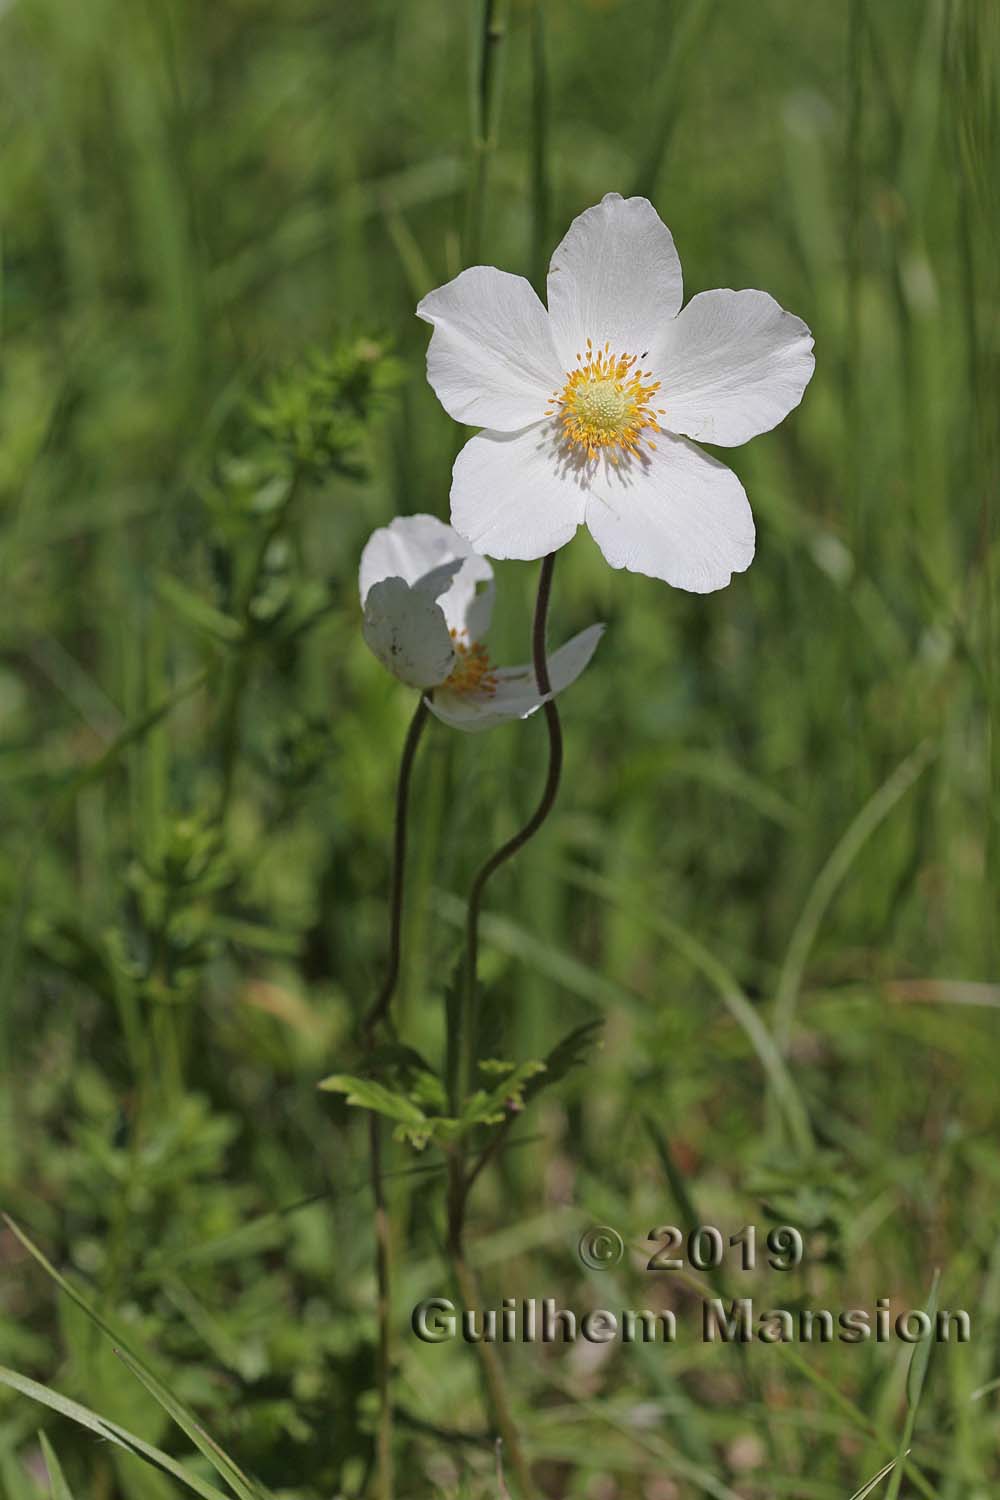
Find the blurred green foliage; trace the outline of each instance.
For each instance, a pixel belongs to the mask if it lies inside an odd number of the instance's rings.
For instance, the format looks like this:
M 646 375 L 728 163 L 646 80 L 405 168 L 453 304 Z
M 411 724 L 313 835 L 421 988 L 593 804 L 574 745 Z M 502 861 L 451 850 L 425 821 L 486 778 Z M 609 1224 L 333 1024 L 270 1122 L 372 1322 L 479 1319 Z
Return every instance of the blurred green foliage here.
M 364 1120 L 318 1081 L 358 1066 L 357 1026 L 382 972 L 391 810 L 397 758 L 412 704 L 361 644 L 355 567 L 367 533 L 401 511 L 446 514 L 450 465 L 461 437 L 424 383 L 416 299 L 475 257 L 537 278 L 572 215 L 611 189 L 649 194 L 676 236 L 689 293 L 719 285 L 763 286 L 814 328 L 818 370 L 801 409 L 779 430 L 732 454 L 759 522 L 756 562 L 723 593 L 699 599 L 608 568 L 582 534 L 559 558 L 552 639 L 600 618 L 610 623 L 594 665 L 563 702 L 568 764 L 557 815 L 491 890 L 483 959 L 495 1056 L 526 1064 L 599 1017 L 604 1043 L 518 1119 L 473 1198 L 475 1256 L 489 1297 L 554 1295 L 570 1308 L 669 1305 L 695 1327 L 691 1289 L 636 1269 L 586 1273 L 573 1252 L 583 1227 L 609 1222 L 631 1241 L 692 1211 L 729 1232 L 782 1217 L 810 1231 L 810 1265 L 787 1276 L 726 1270 L 729 1294 L 823 1306 L 921 1306 L 939 1265 L 941 1306 L 971 1310 L 974 1342 L 935 1350 L 922 1394 L 907 1493 L 986 1500 L 1000 1479 L 996 1379 L 1000 1296 L 996 1078 L 1000 750 L 997 737 L 997 12 L 972 0 L 856 0 L 808 10 L 784 0 L 517 0 L 497 6 L 484 87 L 481 6 L 257 0 L 0 0 L 0 319 L 0 909 L 0 1167 L 4 1203 L 240 1462 L 281 1500 L 360 1494 L 371 1477 L 375 1308 Z M 546 1494 L 596 1500 L 789 1495 L 844 1500 L 895 1454 L 904 1419 L 907 1351 L 899 1345 L 797 1349 L 704 1347 L 693 1335 L 672 1348 L 504 1349 L 524 1433 Z M 531 807 L 544 771 L 544 728 L 533 722 L 469 741 L 434 725 L 418 765 L 399 1031 L 436 1068 L 444 1055 L 442 1006 L 470 871 Z M 445 1292 L 439 1158 L 391 1145 L 400 1495 L 497 1493 L 472 1350 L 419 1344 L 407 1329 L 416 1298 Z M 0 1239 L 0 1359 L 185 1460 L 195 1449 L 110 1346 L 6 1233 Z M 97 1500 L 166 1500 L 180 1485 L 17 1393 L 0 1395 L 0 1488 L 14 1500 L 62 1492 Z M 788 1057 L 824 1166 L 776 1151 L 775 1104 L 745 1014 L 773 1023 L 776 999 L 790 1022 Z M 525 660 L 534 568 L 502 564 L 496 655 Z M 670 1176 L 643 1123 L 651 1116 L 669 1147 Z

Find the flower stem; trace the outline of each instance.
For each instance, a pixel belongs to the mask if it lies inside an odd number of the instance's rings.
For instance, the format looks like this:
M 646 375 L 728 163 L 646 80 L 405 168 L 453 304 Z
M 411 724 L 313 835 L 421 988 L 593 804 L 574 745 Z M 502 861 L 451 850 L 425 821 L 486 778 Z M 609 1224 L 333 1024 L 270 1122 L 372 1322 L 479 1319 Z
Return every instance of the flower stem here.
M 504 1454 L 514 1478 L 519 1500 L 532 1500 L 535 1493 L 528 1462 L 521 1444 L 520 1435 L 511 1410 L 502 1363 L 494 1345 L 483 1339 L 474 1344 L 480 1359 L 483 1380 L 494 1415 L 498 1432 L 503 1444 Z M 462 1302 L 468 1309 L 483 1305 L 476 1276 L 464 1257 L 461 1247 L 451 1246 L 452 1267 Z
M 477 1020 L 477 986 L 479 922 L 484 891 L 490 877 L 536 833 L 550 813 L 555 802 L 560 781 L 563 755 L 561 724 L 555 702 L 549 697 L 543 705 L 549 736 L 549 765 L 545 784 L 538 806 L 523 827 L 491 855 L 475 876 L 470 891 L 466 927 L 466 945 L 457 1046 L 458 1063 L 454 1102 L 456 1113 L 461 1110 L 470 1085 L 475 1056 Z M 480 1340 L 475 1345 L 487 1394 L 520 1500 L 531 1500 L 535 1490 L 510 1405 L 502 1363 L 492 1345 Z M 464 1240 L 466 1207 L 470 1189 L 484 1163 L 483 1159 L 467 1173 L 463 1146 L 461 1142 L 448 1160 L 448 1251 L 459 1291 L 466 1308 L 479 1305 L 477 1280 L 465 1257 Z M 551 686 L 546 656 L 546 629 L 555 559 L 554 552 L 542 561 L 533 624 L 533 662 L 539 693 L 550 694 Z
M 389 952 L 387 972 L 379 992 L 364 1021 L 364 1031 L 367 1043 L 371 1047 L 375 1030 L 387 1017 L 398 980 L 400 967 L 405 865 L 407 842 L 407 819 L 410 785 L 417 749 L 429 716 L 427 704 L 422 694 L 410 724 L 401 756 L 396 799 L 393 863 L 390 897 Z
M 377 1295 L 377 1330 L 376 1380 L 379 1402 L 376 1435 L 376 1500 L 393 1500 L 394 1488 L 393 1461 L 393 1413 L 391 1395 L 391 1293 L 390 1230 L 381 1160 L 381 1123 L 377 1113 L 369 1113 L 369 1165 L 374 1204 L 375 1264 Z M 417 749 L 429 716 L 425 698 L 421 695 L 403 746 L 397 786 L 390 905 L 388 968 L 382 986 L 362 1025 L 367 1052 L 374 1050 L 376 1030 L 388 1017 L 400 970 L 409 791 Z
M 470 1071 L 470 1053 L 474 1043 L 480 914 L 485 887 L 494 873 L 526 844 L 540 828 L 552 810 L 558 791 L 563 760 L 563 743 L 560 719 L 554 699 L 548 698 L 543 706 L 549 737 L 549 765 L 542 796 L 533 814 L 521 829 L 491 855 L 475 876 L 470 890 L 466 924 L 466 949 L 464 979 L 465 1014 L 463 1021 L 465 1058 L 460 1051 L 460 1082 L 467 1089 Z M 543 560 L 539 577 L 533 628 L 533 661 L 539 693 L 548 694 L 551 690 L 546 654 L 546 628 L 555 558 L 554 552 Z

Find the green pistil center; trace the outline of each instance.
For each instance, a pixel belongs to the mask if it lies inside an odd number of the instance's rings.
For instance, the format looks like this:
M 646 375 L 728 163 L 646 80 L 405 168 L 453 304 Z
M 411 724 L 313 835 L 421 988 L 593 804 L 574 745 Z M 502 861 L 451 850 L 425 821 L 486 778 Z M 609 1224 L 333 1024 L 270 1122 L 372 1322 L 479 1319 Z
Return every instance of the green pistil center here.
M 600 431 L 616 432 L 624 425 L 629 407 L 629 400 L 616 381 L 611 379 L 599 379 L 582 382 L 574 394 L 572 405 L 573 414 L 582 425 Z

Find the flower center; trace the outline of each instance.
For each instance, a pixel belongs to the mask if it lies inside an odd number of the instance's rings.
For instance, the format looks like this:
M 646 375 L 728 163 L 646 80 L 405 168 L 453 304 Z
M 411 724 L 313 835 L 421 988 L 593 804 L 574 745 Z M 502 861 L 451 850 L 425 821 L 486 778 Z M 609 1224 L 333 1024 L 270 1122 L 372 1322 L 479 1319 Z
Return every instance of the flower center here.
M 621 454 L 639 453 L 644 431 L 660 432 L 656 416 L 665 414 L 664 409 L 654 409 L 651 403 L 661 383 L 652 379 L 651 372 L 637 369 L 638 356 L 611 354 L 609 342 L 597 352 L 588 338 L 585 357 L 577 353 L 577 367 L 569 373 L 563 390 L 555 393 L 546 415 L 554 415 L 561 426 L 566 443 L 581 449 L 590 460 L 606 449 L 612 463 L 617 463 Z M 657 446 L 649 436 L 644 439 L 651 449 Z
M 491 665 L 485 646 L 477 642 L 468 642 L 460 638 L 459 631 L 452 629 L 451 634 L 456 660 L 454 668 L 442 687 L 454 693 L 465 695 L 478 692 L 493 697 L 497 689 L 497 678 Z

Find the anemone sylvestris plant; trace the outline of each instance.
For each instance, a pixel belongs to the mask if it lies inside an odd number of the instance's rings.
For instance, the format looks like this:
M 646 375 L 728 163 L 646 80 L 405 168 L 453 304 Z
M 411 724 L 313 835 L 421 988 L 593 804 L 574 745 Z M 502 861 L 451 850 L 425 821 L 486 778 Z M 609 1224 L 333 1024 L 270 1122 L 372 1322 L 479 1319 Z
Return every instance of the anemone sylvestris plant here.
M 477 1056 L 479 919 L 486 883 L 538 830 L 554 806 L 562 768 L 562 731 L 555 697 L 587 667 L 604 627 L 592 625 L 549 656 L 546 637 L 555 555 L 584 523 L 609 563 L 699 594 L 719 589 L 752 561 L 756 537 L 749 502 L 736 474 L 697 446 L 693 438 L 733 447 L 777 425 L 800 401 L 814 369 L 810 329 L 763 292 L 723 290 L 699 294 L 683 307 L 681 268 L 671 235 L 648 200 L 611 194 L 575 219 L 549 264 L 547 312 L 526 279 L 475 265 L 421 300 L 416 312 L 434 327 L 427 354 L 427 379 L 450 416 L 485 429 L 466 443 L 453 466 L 450 527 L 428 514 L 399 517 L 370 537 L 361 557 L 359 579 L 364 640 L 389 672 L 420 695 L 399 767 L 387 976 L 365 1022 L 368 1076 L 334 1075 L 324 1083 L 372 1111 L 370 1144 L 378 1233 L 381 1423 L 379 1449 L 385 1479 L 391 1447 L 387 1352 L 390 1288 L 377 1114 L 394 1118 L 398 1135 L 421 1147 L 432 1141 L 444 1150 L 447 1166 L 447 1244 L 454 1277 L 466 1306 L 477 1301 L 477 1283 L 464 1249 L 468 1193 L 546 1063 L 528 1059 L 515 1064 Z M 428 712 L 452 727 L 475 733 L 527 716 L 544 708 L 550 749 L 543 792 L 528 823 L 485 860 L 471 883 L 456 999 L 447 1012 L 454 1062 L 445 1088 L 424 1063 L 401 1065 L 398 1050 L 380 1056 L 375 1036 L 392 1025 L 391 1002 L 400 969 L 409 783 Z M 500 668 L 492 664 L 486 643 L 495 586 L 488 558 L 541 559 L 530 667 Z M 501 1362 L 490 1343 L 477 1342 L 487 1392 L 521 1500 L 533 1494 L 531 1474 L 511 1412 Z

